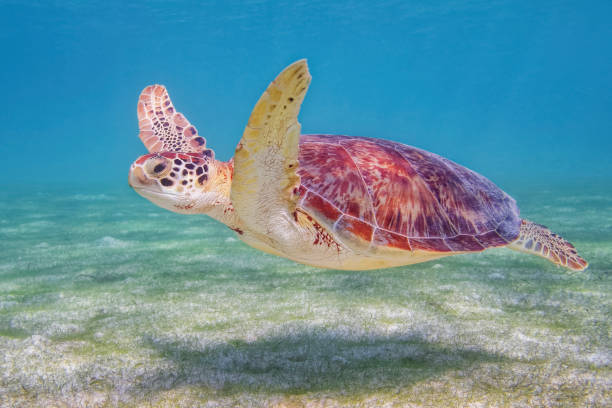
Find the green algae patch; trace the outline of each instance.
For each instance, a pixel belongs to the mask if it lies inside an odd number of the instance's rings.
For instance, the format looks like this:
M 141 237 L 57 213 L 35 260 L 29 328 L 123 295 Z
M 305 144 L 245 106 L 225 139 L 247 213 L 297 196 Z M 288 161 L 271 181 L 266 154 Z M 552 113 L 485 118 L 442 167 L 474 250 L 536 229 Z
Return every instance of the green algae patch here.
M 541 221 L 573 241 L 592 266 L 582 273 L 568 273 L 543 261 L 504 248 L 388 270 L 351 272 L 315 269 L 258 252 L 237 241 L 233 232 L 205 217 L 183 217 L 155 208 L 129 193 L 105 193 L 105 199 L 77 201 L 61 196 L 49 196 L 46 205 L 59 209 L 53 213 L 32 203 L 24 210 L 7 201 L 0 202 L 0 209 L 13 216 L 1 225 L 0 238 L 7 243 L 0 257 L 0 406 L 137 407 L 215 406 L 290 407 L 463 406 L 598 406 L 612 400 L 611 324 L 612 318 L 612 213 L 605 207 L 611 200 L 562 199 L 563 191 L 550 193 L 521 205 L 524 215 Z M 554 206 L 574 208 L 575 212 L 556 212 Z M 573 223 L 576 212 L 583 215 L 580 223 Z M 543 210 L 538 204 L 547 201 L 553 205 Z M 597 230 L 592 239 L 587 230 Z

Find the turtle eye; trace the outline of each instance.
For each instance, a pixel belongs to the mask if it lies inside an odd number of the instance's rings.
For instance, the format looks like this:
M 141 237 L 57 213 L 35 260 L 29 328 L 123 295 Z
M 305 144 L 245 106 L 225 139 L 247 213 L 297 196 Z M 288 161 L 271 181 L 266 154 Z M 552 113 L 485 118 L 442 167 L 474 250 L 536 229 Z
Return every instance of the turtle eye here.
M 169 173 L 171 169 L 171 162 L 167 159 L 163 157 L 153 157 L 148 159 L 144 166 L 147 173 L 150 177 L 159 178 L 163 177 Z

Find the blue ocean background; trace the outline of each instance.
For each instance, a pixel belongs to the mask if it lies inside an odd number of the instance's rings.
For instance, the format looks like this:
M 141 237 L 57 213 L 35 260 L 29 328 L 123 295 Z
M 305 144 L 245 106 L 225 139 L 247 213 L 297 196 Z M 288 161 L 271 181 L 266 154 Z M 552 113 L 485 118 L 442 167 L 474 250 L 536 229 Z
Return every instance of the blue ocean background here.
M 0 406 L 605 406 L 612 401 L 612 312 L 612 2 L 603 1 L 264 1 L 0 1 L 0 119 L 0 151 L 4 160 L 0 205 Z M 567 272 L 541 259 L 501 249 L 386 270 L 356 272 L 320 270 L 257 252 L 240 242 L 232 231 L 203 215 L 184 216 L 164 211 L 134 193 L 126 183 L 130 164 L 146 151 L 138 137 L 135 101 L 145 85 L 165 84 L 175 105 L 196 127 L 220 160 L 230 159 L 253 107 L 265 87 L 286 65 L 306 57 L 313 80 L 299 116 L 303 133 L 331 133 L 384 138 L 433 151 L 482 174 L 516 198 L 523 216 L 550 227 L 573 243 L 591 265 L 585 272 Z
M 8 182 L 62 183 L 125 182 L 129 163 L 144 150 L 137 136 L 135 109 L 138 94 L 147 84 L 166 84 L 175 103 L 199 129 L 222 159 L 230 159 L 252 108 L 262 91 L 281 69 L 299 58 L 308 58 L 313 82 L 300 116 L 304 133 L 334 133 L 386 138 L 437 152 L 496 180 L 522 180 L 533 183 L 571 179 L 608 181 L 612 173 L 611 147 L 612 121 L 612 26 L 609 22 L 612 6 L 609 2 L 545 1 L 394 1 L 372 2 L 350 1 L 141 2 L 89 1 L 4 1 L 0 15 L 3 62 L 1 71 L 4 96 L 1 100 L 2 138 Z

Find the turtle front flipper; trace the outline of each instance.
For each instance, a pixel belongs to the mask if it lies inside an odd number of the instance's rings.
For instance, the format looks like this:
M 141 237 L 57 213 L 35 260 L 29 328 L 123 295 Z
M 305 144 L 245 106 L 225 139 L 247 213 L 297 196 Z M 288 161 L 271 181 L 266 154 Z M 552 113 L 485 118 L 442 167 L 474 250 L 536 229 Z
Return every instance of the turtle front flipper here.
M 169 152 L 200 153 L 211 156 L 211 151 L 206 150 L 206 140 L 198 134 L 197 129 L 181 113 L 176 111 L 165 87 L 161 85 L 149 85 L 142 91 L 138 101 L 137 110 L 140 130 L 139 137 L 151 153 L 165 151 Z
M 279 74 L 259 99 L 252 112 L 242 138 L 236 148 L 234 159 L 234 170 L 231 191 L 231 200 L 235 210 L 247 229 L 262 236 L 274 236 L 274 230 L 280 231 L 290 224 L 295 210 L 300 179 L 297 173 L 300 134 L 301 128 L 297 117 L 311 79 L 306 60 L 300 60 L 289 66 Z

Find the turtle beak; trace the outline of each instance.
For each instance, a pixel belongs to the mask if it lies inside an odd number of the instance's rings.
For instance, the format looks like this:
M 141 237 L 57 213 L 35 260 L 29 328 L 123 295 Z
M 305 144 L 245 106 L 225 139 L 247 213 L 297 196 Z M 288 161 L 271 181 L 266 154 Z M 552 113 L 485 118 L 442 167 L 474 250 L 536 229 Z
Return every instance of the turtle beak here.
M 146 176 L 144 171 L 141 166 L 132 165 L 132 167 L 130 170 L 128 180 L 129 185 L 136 190 L 146 188 L 150 189 L 157 187 L 155 182 Z
M 143 169 L 139 166 L 133 165 L 129 173 L 128 182 L 131 187 L 141 196 L 164 208 L 169 208 L 165 205 L 165 201 L 172 197 L 172 194 L 166 191 L 162 191 L 161 186 L 153 179 L 147 177 Z

